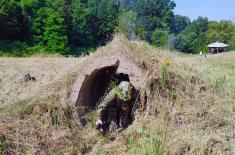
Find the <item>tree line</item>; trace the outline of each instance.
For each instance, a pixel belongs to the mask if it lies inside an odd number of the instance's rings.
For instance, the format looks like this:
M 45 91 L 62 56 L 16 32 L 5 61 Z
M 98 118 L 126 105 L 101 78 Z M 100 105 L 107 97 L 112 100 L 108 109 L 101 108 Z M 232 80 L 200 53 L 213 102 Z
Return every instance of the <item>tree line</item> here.
M 159 47 L 168 48 L 179 51 L 187 53 L 193 53 L 208 52 L 207 45 L 213 42 L 218 41 L 223 42 L 230 45 L 230 50 L 235 50 L 235 27 L 232 21 L 227 20 L 219 21 L 210 21 L 205 17 L 199 17 L 195 20 L 191 21 L 189 17 L 175 14 L 172 11 L 176 5 L 173 1 L 169 0 L 133 0 L 131 7 L 127 8 L 125 12 L 121 15 L 121 20 L 119 20 L 119 26 L 123 29 L 122 31 L 126 34 L 129 39 L 142 39 L 146 40 L 155 46 Z
M 207 45 L 216 41 L 222 42 L 227 44 L 230 45 L 230 50 L 235 50 L 235 27 L 232 22 L 227 20 L 221 21 L 208 21 L 208 18 L 199 17 L 199 18 L 193 21 L 181 32 L 173 37 L 172 48 L 174 48 L 180 51 L 188 53 L 192 53 L 196 54 L 200 52 L 208 52 Z
M 66 55 L 70 54 L 75 55 L 79 54 L 83 50 L 91 49 L 104 44 L 111 39 L 112 36 L 118 23 L 118 5 L 111 0 L 0 0 L 0 47 L 3 54 L 10 51 L 10 54 L 15 55 L 29 54 L 35 51 L 44 51 L 50 53 L 58 53 Z
M 36 52 L 57 53 L 65 55 L 78 55 L 82 53 L 91 51 L 97 47 L 105 44 L 112 39 L 113 34 L 117 31 L 122 32 L 131 40 L 142 39 L 147 41 L 156 47 L 170 48 L 189 53 L 197 53 L 201 51 L 206 51 L 205 47 L 208 43 L 219 40 L 229 44 L 235 49 L 234 40 L 235 42 L 235 28 L 231 21 L 226 21 L 216 22 L 210 21 L 206 18 L 200 17 L 196 20 L 192 21 L 187 17 L 179 15 L 174 15 L 173 10 L 176 5 L 174 1 L 170 0 L 0 0 L 0 55 L 8 55 L 19 56 L 30 55 Z

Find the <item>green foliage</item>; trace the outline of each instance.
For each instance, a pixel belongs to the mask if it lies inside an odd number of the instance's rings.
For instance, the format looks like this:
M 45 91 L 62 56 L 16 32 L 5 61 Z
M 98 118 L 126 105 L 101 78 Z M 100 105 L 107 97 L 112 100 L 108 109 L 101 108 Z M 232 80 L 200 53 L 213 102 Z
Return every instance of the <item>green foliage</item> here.
M 89 54 L 96 47 L 105 44 L 112 39 L 115 30 L 122 32 L 131 40 L 142 39 L 158 47 L 168 47 L 188 53 L 198 53 L 201 51 L 207 52 L 206 45 L 217 40 L 229 44 L 231 49 L 235 49 L 235 28 L 231 21 L 212 22 L 208 22 L 208 19 L 200 17 L 191 23 L 189 17 L 178 15 L 174 15 L 173 10 L 176 5 L 173 0 L 113 0 L 23 0 L 0 0 L 0 36 L 1 44 L 6 43 L 0 47 L 0 56 L 29 56 L 35 53 L 47 53 L 52 54 L 56 53 L 66 55 L 73 55 L 77 56 L 81 54 Z M 9 45 L 13 46 L 10 49 Z
M 8 0 L 6 1 L 0 0 L 0 39 L 5 41 L 9 40 L 14 42 L 19 40 L 30 47 L 30 54 L 32 49 L 35 49 L 41 52 L 77 55 L 77 53 L 81 53 L 79 49 L 88 49 L 103 45 L 112 38 L 112 36 L 118 23 L 118 16 L 119 10 L 118 5 L 111 0 L 89 0 L 85 1 L 79 0 L 73 0 L 69 1 L 65 0 Z M 21 54 L 24 53 L 28 53 L 23 51 L 20 53 L 10 50 L 11 51 L 1 50 L 1 55 L 24 56 L 28 54 Z M 71 46 L 71 52 L 69 50 Z
M 46 4 L 45 5 L 45 0 L 20 0 L 20 5 L 22 9 L 24 15 L 28 17 L 32 17 L 36 15 L 37 14 L 35 14 L 37 10 L 41 7 L 45 6 Z
M 127 144 L 128 148 L 132 155 L 133 154 L 139 154 L 152 155 L 150 154 L 160 155 L 164 154 L 164 142 L 161 141 L 156 138 L 158 137 L 155 133 L 157 132 L 154 132 L 150 134 L 146 128 L 142 127 L 141 127 L 136 130 L 132 130 L 129 132 L 128 133 L 128 139 Z
M 176 37 L 175 42 L 175 48 L 183 52 L 190 53 L 199 53 L 200 51 L 204 51 L 208 50 L 206 48 L 207 44 L 206 33 L 208 29 L 208 20 L 207 18 L 199 17 L 198 19 L 193 21 L 191 25 L 190 25 Z
M 137 38 L 136 33 L 137 35 L 137 17 L 136 13 L 131 10 L 126 12 L 125 11 L 120 15 L 119 20 L 119 31 L 120 31 L 125 34 L 128 39 L 133 40 Z
M 235 50 L 235 32 L 232 33 L 232 36 L 228 43 L 230 45 L 230 48 L 231 50 Z M 235 26 L 234 26 L 234 29 L 235 29 Z M 235 31 L 235 30 L 234 31 Z
M 154 45 L 158 47 L 168 47 L 169 33 L 170 25 L 172 21 L 173 15 L 173 10 L 175 6 L 174 2 L 170 0 L 135 0 L 137 1 L 132 1 L 130 8 L 129 8 L 120 15 L 119 20 L 119 27 L 121 31 L 125 33 L 128 38 L 132 40 L 140 38 L 146 40 Z
M 125 11 L 125 9 L 119 16 L 119 21 L 118 30 L 124 34 L 125 34 L 128 39 L 131 40 L 141 39 L 145 39 L 146 33 L 146 32 L 138 21 L 137 13 L 132 10 Z
M 171 20 L 173 16 L 173 14 L 172 10 L 175 6 L 175 4 L 173 1 L 169 0 L 136 0 L 133 4 L 133 8 L 136 13 L 137 11 L 137 13 L 139 20 L 144 28 L 149 31 L 154 31 L 156 28 L 163 27 L 168 24 Z
M 174 47 L 178 50 L 188 53 L 196 53 L 194 54 L 201 52 L 207 52 L 207 46 L 208 44 L 213 42 L 218 41 L 226 43 L 230 45 L 231 49 L 235 49 L 234 37 L 235 39 L 235 28 L 231 21 L 210 22 L 209 22 L 207 18 L 205 18 L 199 17 L 198 19 L 193 21 L 189 26 L 178 35 L 176 37 L 174 41 Z
M 114 4 L 112 0 L 100 0 L 102 1 L 92 0 L 85 1 L 77 0 L 73 0 L 71 6 L 71 8 L 72 30 L 70 39 L 72 44 L 77 45 L 81 47 L 95 47 L 99 45 L 103 45 L 112 38 L 112 35 L 118 23 L 118 7 Z
M 19 57 L 21 56 L 25 56 L 29 55 L 28 47 L 25 43 L 19 42 L 15 42 L 0 40 L 0 56 L 15 56 Z
M 88 5 L 88 9 L 91 11 L 91 15 L 89 16 L 88 21 L 90 27 L 92 31 L 91 32 L 93 37 L 93 41 L 94 45 L 103 45 L 111 39 L 115 29 L 118 23 L 118 6 L 114 4 L 113 0 L 88 0 L 87 5 Z
M 158 28 L 164 29 L 167 30 L 170 24 L 173 17 L 173 10 L 175 6 L 175 4 L 173 1 L 169 0 L 135 0 L 137 1 L 133 1 L 132 9 L 137 13 L 138 21 L 143 28 L 146 33 L 145 39 L 150 42 L 152 42 L 152 33 Z
M 38 10 L 36 14 L 37 14 L 37 17 L 34 19 L 33 24 L 34 39 L 35 43 L 40 45 L 45 46 L 46 50 L 52 52 L 60 52 L 64 54 L 65 54 L 67 50 L 66 47 L 68 41 L 65 32 L 66 28 L 64 23 L 64 19 L 60 16 L 58 12 L 57 12 L 53 9 L 49 7 L 43 7 Z
M 174 17 L 171 23 L 170 27 L 171 33 L 175 34 L 179 34 L 181 32 L 187 27 L 191 24 L 191 20 L 186 16 L 176 15 L 174 15 Z
M 230 42 L 229 41 L 232 37 L 234 31 L 234 27 L 231 21 L 223 21 L 219 22 L 213 22 L 209 23 L 209 28 L 207 32 L 206 33 L 208 42 L 213 42 L 218 41 L 226 43 Z
M 125 94 L 123 94 L 123 92 L 121 88 L 117 86 L 115 86 L 112 90 L 117 96 L 118 98 L 124 101 L 130 100 L 132 95 L 131 92 L 130 88 L 127 95 Z
M 24 18 L 22 15 L 22 11 L 19 5 L 19 2 L 15 0 L 0 0 L 0 39 L 12 40 L 13 41 L 21 39 L 23 39 L 24 35 Z
M 4 138 L 0 136 L 0 155 L 3 154 L 5 142 L 5 138 Z
M 175 46 L 176 36 L 174 34 L 171 34 L 169 35 L 168 46 L 170 50 L 175 50 Z
M 20 0 L 20 5 L 22 10 L 22 14 L 30 21 L 27 22 L 33 22 L 31 21 L 35 16 L 36 18 L 36 14 L 37 10 L 41 8 L 42 7 L 46 6 L 46 4 L 45 0 Z
M 157 28 L 152 35 L 152 39 L 150 40 L 152 40 L 152 44 L 158 47 L 168 47 L 168 44 L 169 36 L 168 32 L 163 29 L 161 29 Z
M 42 105 L 37 105 L 41 108 L 44 108 L 48 110 L 52 125 L 59 127 L 65 127 L 70 125 L 72 118 L 72 116 L 74 112 L 74 108 L 70 106 L 63 107 L 60 105 L 55 104 L 51 105 L 48 105 L 47 104 L 43 105 L 44 107 L 40 106 Z
M 96 111 L 93 111 L 87 114 L 87 119 L 90 124 L 95 124 L 98 118 L 98 115 Z
M 86 3 L 83 3 L 79 0 L 74 0 L 72 3 L 71 7 L 72 11 L 71 10 L 72 25 L 71 40 L 72 44 L 76 44 L 82 46 L 92 46 L 93 40 L 91 29 L 89 26 L 88 20 L 91 15 L 91 12 Z

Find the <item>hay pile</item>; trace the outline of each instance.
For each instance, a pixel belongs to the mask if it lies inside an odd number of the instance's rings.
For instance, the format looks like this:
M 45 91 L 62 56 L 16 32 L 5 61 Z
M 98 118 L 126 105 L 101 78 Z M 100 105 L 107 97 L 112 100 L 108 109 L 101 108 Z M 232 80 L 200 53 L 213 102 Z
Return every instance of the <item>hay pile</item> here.
M 99 49 L 87 59 L 94 60 L 105 55 L 108 55 L 110 51 L 119 51 L 126 54 L 144 73 L 141 79 L 140 96 L 141 100 L 135 114 L 135 121 L 127 130 L 120 133 L 111 133 L 104 136 L 94 130 L 94 123 L 96 119 L 95 110 L 87 115 L 89 122 L 84 128 L 77 126 L 74 120 L 75 107 L 71 105 L 68 98 L 77 75 L 77 73 L 90 62 L 85 60 L 80 67 L 45 88 L 43 93 L 25 101 L 16 107 L 5 107 L 0 119 L 0 130 L 1 136 L 4 142 L 4 154 L 21 154 L 25 153 L 40 154 L 148 154 L 152 154 L 157 152 L 160 154 L 234 154 L 235 143 L 234 133 L 235 125 L 235 112 L 234 101 L 225 95 L 222 100 L 214 90 L 213 85 L 209 85 L 207 81 L 199 76 L 196 70 L 189 65 L 179 62 L 176 55 L 161 49 L 156 49 L 144 42 L 129 42 L 122 35 L 117 35 L 111 43 Z

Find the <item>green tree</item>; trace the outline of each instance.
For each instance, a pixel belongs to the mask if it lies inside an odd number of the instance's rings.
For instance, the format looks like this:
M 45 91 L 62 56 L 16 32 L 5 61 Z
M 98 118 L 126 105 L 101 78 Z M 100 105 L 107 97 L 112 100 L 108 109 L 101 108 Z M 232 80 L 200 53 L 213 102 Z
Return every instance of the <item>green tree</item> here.
M 29 45 L 39 47 L 51 52 L 59 52 L 65 54 L 68 46 L 73 48 L 70 53 L 80 47 L 84 49 L 91 47 L 96 47 L 104 44 L 111 39 L 116 27 L 118 24 L 119 9 L 120 5 L 119 0 L 115 1 L 111 0 L 0 0 L 0 39 L 3 40 L 2 43 L 6 43 L 8 39 L 13 43 L 16 41 L 21 41 L 25 42 Z M 125 5 L 131 2 L 128 2 L 122 5 Z M 24 44 L 24 48 L 28 45 Z
M 66 34 L 66 27 L 64 21 L 64 20 L 60 15 L 60 14 L 53 9 L 49 7 L 43 7 L 38 10 L 36 14 L 36 17 L 33 22 L 34 42 L 34 43 L 45 47 L 47 51 L 56 52 L 60 52 L 65 54 L 67 50 L 67 42 L 68 42 Z
M 44 0 L 20 0 L 20 5 L 23 11 L 23 14 L 28 17 L 35 17 L 36 15 L 37 10 L 42 7 L 45 7 L 46 5 L 46 1 Z
M 199 17 L 198 19 L 193 21 L 191 25 L 189 26 L 176 37 L 175 42 L 175 48 L 183 52 L 190 53 L 198 53 L 201 51 L 205 51 L 207 50 L 206 45 L 207 47 L 207 42 L 206 33 L 208 29 L 208 20 L 207 18 Z
M 91 10 L 87 7 L 87 3 L 81 2 L 81 0 L 73 0 L 71 7 L 72 26 L 72 30 L 70 38 L 71 38 L 71 43 L 75 45 L 85 47 L 94 45 L 93 44 L 93 39 L 90 26 L 88 22 L 89 16 L 91 16 Z
M 24 18 L 22 14 L 22 10 L 17 0 L 0 0 L 0 38 L 3 39 L 15 41 L 16 40 L 23 40 L 25 36 L 24 35 L 24 28 L 25 22 Z
M 93 46 L 93 47 L 105 44 L 108 41 L 112 38 L 112 34 L 113 34 L 118 23 L 118 6 L 112 1 L 114 0 L 89 0 L 85 1 L 79 0 L 73 0 L 71 6 L 72 27 L 71 40 L 72 44 L 84 47 L 85 46 Z
M 147 41 L 152 42 L 152 35 L 154 31 L 158 28 L 168 30 L 169 27 L 173 17 L 173 10 L 175 6 L 175 4 L 173 1 L 169 0 L 135 0 L 137 1 L 133 1 L 132 8 L 137 14 L 138 20 L 141 25 L 146 32 L 146 37 Z
M 191 20 L 186 16 L 176 15 L 174 15 L 174 17 L 171 23 L 170 27 L 171 33 L 178 34 L 181 32 L 187 27 L 191 24 Z
M 157 28 L 152 35 L 152 44 L 158 47 L 168 47 L 168 45 L 169 35 L 167 31 L 163 29 Z
M 234 28 L 234 33 L 233 31 L 232 35 L 231 39 L 230 39 L 228 44 L 230 45 L 230 49 L 233 50 L 235 50 L 235 26 Z
M 20 0 L 20 4 L 22 11 L 22 13 L 26 21 L 25 28 L 26 29 L 25 33 L 27 40 L 27 42 L 31 44 L 32 46 L 33 44 L 33 36 L 34 34 L 32 28 L 33 30 L 33 22 L 37 15 L 38 8 L 39 10 L 40 8 L 45 6 L 46 4 L 47 3 L 43 0 Z
M 72 4 L 72 0 L 46 0 L 47 5 L 50 6 L 60 14 L 61 16 L 67 18 L 65 17 L 69 16 L 70 12 L 69 14 L 69 10 Z
M 207 37 L 207 41 L 211 43 L 212 42 L 218 41 L 226 43 L 230 43 L 229 42 L 231 39 L 233 35 L 234 31 L 234 27 L 231 21 L 221 21 L 219 22 L 212 22 L 209 24 L 209 28 L 207 32 L 206 33 Z
M 137 36 L 138 34 L 137 35 L 138 28 L 137 17 L 136 13 L 131 10 L 129 11 L 123 11 L 123 12 L 119 17 L 119 31 L 120 31 L 125 34 L 128 39 L 130 40 L 134 40 L 138 38 Z
M 87 21 L 92 32 L 94 43 L 96 45 L 103 45 L 111 39 L 113 34 L 115 30 L 115 28 L 118 24 L 118 5 L 115 5 L 114 1 L 112 0 L 88 0 L 88 8 L 91 12 L 91 14 L 88 18 L 88 21 Z

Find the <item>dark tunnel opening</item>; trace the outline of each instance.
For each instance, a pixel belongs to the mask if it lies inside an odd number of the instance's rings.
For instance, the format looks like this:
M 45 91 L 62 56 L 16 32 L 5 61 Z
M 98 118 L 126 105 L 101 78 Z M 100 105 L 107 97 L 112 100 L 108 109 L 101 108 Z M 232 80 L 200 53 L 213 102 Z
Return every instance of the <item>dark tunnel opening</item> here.
M 116 73 L 118 66 L 110 66 L 99 69 L 95 70 L 92 74 L 88 76 L 86 80 L 84 82 L 82 88 L 82 92 L 79 96 L 78 104 L 84 106 L 88 107 L 90 110 L 95 108 L 97 104 L 100 100 L 110 88 L 112 81 L 116 82 L 117 85 L 123 81 L 130 81 L 129 76 L 128 74 L 120 73 Z

